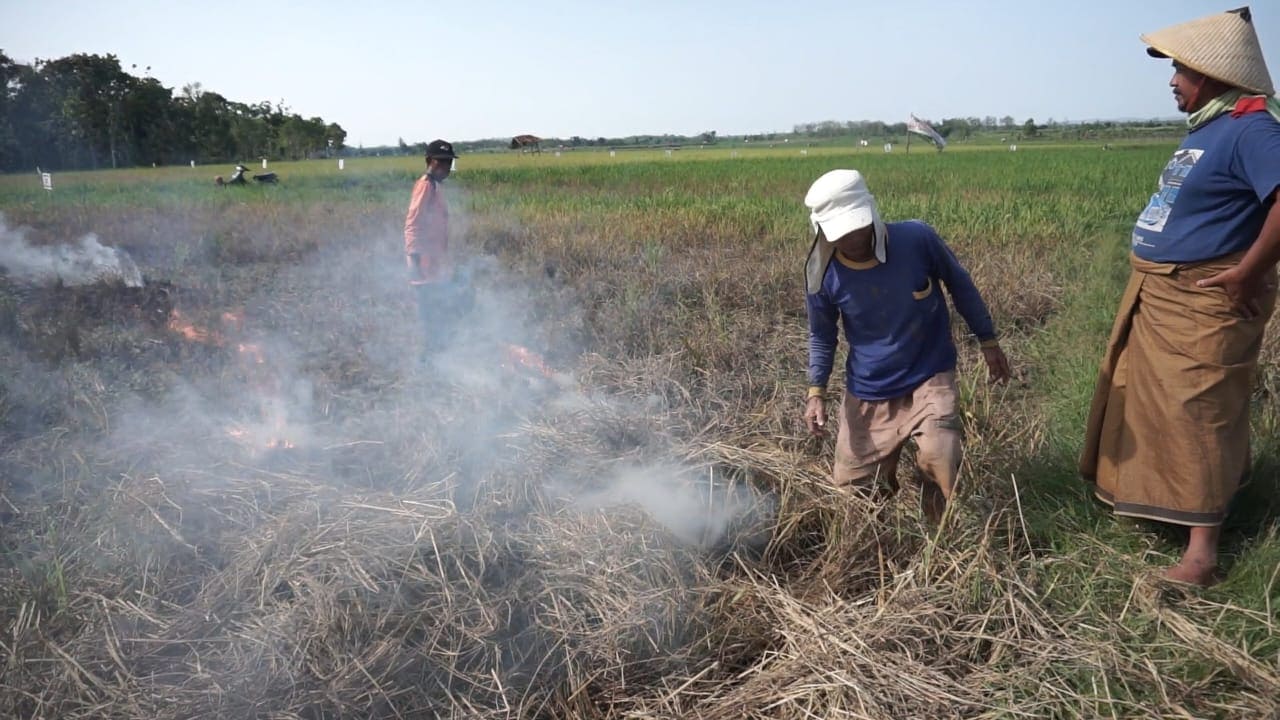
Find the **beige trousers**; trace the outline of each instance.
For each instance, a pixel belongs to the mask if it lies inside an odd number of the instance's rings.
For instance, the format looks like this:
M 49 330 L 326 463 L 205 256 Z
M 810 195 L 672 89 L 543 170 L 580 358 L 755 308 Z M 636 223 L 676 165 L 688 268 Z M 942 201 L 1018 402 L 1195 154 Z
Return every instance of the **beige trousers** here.
M 885 483 L 892 489 L 897 489 L 896 474 L 901 452 L 908 440 L 914 440 L 917 447 L 917 470 L 920 477 L 937 485 L 947 499 L 954 489 L 962 457 L 962 423 L 958 411 L 958 393 L 954 370 L 934 375 L 908 395 L 880 401 L 861 400 L 846 392 L 841 407 L 839 430 L 837 434 L 833 480 L 837 488 L 848 491 L 870 491 Z

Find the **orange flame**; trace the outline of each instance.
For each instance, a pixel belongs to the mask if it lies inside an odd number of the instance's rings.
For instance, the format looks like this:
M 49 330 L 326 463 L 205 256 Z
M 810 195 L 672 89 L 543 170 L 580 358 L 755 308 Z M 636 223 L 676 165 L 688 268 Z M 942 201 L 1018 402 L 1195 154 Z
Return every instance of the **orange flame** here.
M 228 311 L 221 314 L 221 320 L 224 327 L 235 332 L 242 332 L 244 329 L 244 317 L 243 312 L 234 312 Z
M 506 361 L 513 366 L 520 367 L 536 372 L 547 378 L 554 378 L 554 372 L 540 355 L 522 346 L 512 344 L 504 345 Z
M 280 380 L 278 370 L 268 362 L 267 354 L 260 344 L 249 342 L 236 342 L 236 347 L 246 377 L 263 407 L 262 412 L 267 418 L 263 428 L 256 429 L 234 426 L 226 428 L 227 436 L 250 446 L 262 443 L 261 448 L 269 450 L 292 449 L 298 446 L 288 437 L 286 415 L 277 408 Z M 227 336 L 243 336 L 244 330 L 243 312 L 223 312 L 220 317 L 220 331 L 197 326 L 175 308 L 171 313 L 167 326 L 169 330 L 191 342 L 223 347 L 228 346 Z M 262 437 L 269 434 L 270 439 L 263 441 Z
M 190 341 L 205 344 L 221 344 L 221 339 L 218 334 L 207 329 L 199 327 L 186 318 L 178 309 L 173 309 L 168 324 L 169 329 Z
M 244 318 L 242 312 L 225 312 L 221 314 L 220 319 L 221 331 L 202 327 L 193 323 L 179 309 L 175 308 L 171 311 L 168 325 L 169 329 L 189 341 L 218 346 L 225 345 L 225 334 L 239 335 L 244 331 Z
M 254 343 L 238 343 L 237 350 L 245 357 L 252 360 L 256 364 L 265 364 L 265 356 L 260 346 Z
M 226 429 L 227 436 L 239 442 L 247 444 L 256 444 L 256 439 L 251 431 L 245 428 L 232 426 Z M 293 449 L 297 447 L 294 441 L 284 437 L 278 437 L 276 438 L 271 438 L 263 442 L 262 449 L 270 450 Z

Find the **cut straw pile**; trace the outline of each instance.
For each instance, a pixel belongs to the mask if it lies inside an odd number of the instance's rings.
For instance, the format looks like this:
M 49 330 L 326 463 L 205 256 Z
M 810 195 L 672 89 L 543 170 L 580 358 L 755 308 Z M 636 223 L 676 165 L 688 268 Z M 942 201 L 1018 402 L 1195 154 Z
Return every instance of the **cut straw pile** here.
M 129 407 L 112 389 L 162 385 L 163 372 L 144 366 L 110 367 L 110 358 L 43 369 L 7 343 L 0 346 L 1 365 L 18 378 L 4 399 L 10 418 L 47 411 L 39 433 L 9 435 L 0 454 L 3 572 L 0 582 L 0 717 L 55 719 L 320 718 L 738 718 L 1275 717 L 1280 710 L 1279 667 L 1224 639 L 1246 610 L 1187 597 L 1174 604 L 1139 574 L 1146 560 L 1087 545 L 1046 553 L 1027 522 L 1019 482 L 1006 471 L 1044 447 L 1043 419 L 965 375 L 967 449 L 963 494 L 939 530 L 920 522 L 911 485 L 883 509 L 865 507 L 833 493 L 823 483 L 830 451 L 798 436 L 795 399 L 779 381 L 800 342 L 759 323 L 743 335 L 774 344 L 758 363 L 747 347 L 707 353 L 724 371 L 703 374 L 669 353 L 583 359 L 581 391 L 498 382 L 498 389 L 411 377 L 382 377 L 347 346 L 333 342 L 335 357 L 310 356 L 323 418 L 296 450 L 263 450 L 226 436 L 226 420 L 241 412 L 226 389 L 232 363 L 211 362 L 206 385 L 189 378 Z M 1054 589 L 1086 579 L 1098 589 L 1080 606 L 1053 606 Z M 112 333 L 110 341 L 149 348 L 149 330 Z M 21 394 L 48 375 L 57 379 L 46 399 Z M 1026 309 L 1028 328 L 1043 310 Z
M 816 474 L 777 474 L 804 464 L 784 449 L 712 442 L 707 436 L 667 448 L 722 482 L 709 495 L 732 498 L 729 479 L 775 478 L 773 504 L 762 496 L 720 536 L 696 543 L 669 530 L 634 503 L 586 507 L 574 497 L 596 491 L 617 456 L 618 438 L 663 432 L 612 404 L 595 404 L 523 424 L 518 457 L 497 462 L 475 483 L 444 472 L 433 482 L 405 482 L 396 491 L 364 490 L 333 472 L 359 463 L 358 446 L 273 454 L 199 470 L 173 468 L 167 477 L 127 473 L 75 516 L 80 526 L 56 546 L 28 549 L 35 564 L 57 558 L 66 594 L 58 600 L 22 602 L 2 642 L 8 660 L 0 677 L 0 715 L 37 718 L 487 718 L 737 718 L 1036 717 L 1143 713 L 1146 708 L 1109 699 L 1124 685 L 1158 683 L 1171 709 L 1197 700 L 1202 684 L 1161 673 L 1121 621 L 1081 627 L 1070 608 L 1047 608 L 1038 599 L 1049 576 L 1026 543 L 1015 498 L 988 498 L 995 511 L 972 502 L 957 506 L 941 535 L 927 536 L 906 496 L 878 515 L 824 491 Z M 1132 604 L 1156 613 L 1176 633 L 1188 633 L 1219 679 L 1239 686 L 1234 706 L 1212 706 L 1223 715 L 1264 717 L 1276 709 L 1276 671 L 1200 630 L 1139 585 Z M 7 594 L 36 599 L 50 584 L 30 573 L 10 578 Z M 1082 696 L 1079 679 L 1098 670 L 1111 686 Z M 53 439 L 39 438 L 24 451 L 48 450 Z M 120 456 L 138 457 L 137 448 L 116 448 Z

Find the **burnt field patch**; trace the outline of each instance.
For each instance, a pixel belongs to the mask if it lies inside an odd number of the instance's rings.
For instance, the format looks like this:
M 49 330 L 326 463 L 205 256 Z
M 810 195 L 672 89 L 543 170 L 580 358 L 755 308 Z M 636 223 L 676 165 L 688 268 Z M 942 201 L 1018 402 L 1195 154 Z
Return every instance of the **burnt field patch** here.
M 413 299 L 404 284 L 399 232 L 412 173 L 390 166 L 340 180 L 282 165 L 281 186 L 250 197 L 185 186 L 112 192 L 95 226 L 92 187 L 77 204 L 23 204 L 15 211 L 37 247 L 75 246 L 88 231 L 135 262 L 142 282 L 0 275 L 0 641 L 0 716 L 69 718 L 332 717 L 583 718 L 1034 717 L 1114 715 L 1260 717 L 1276 711 L 1277 641 L 1268 616 L 1277 539 L 1260 509 L 1233 532 L 1231 582 L 1199 596 L 1171 592 L 1142 576 L 1148 555 L 1172 552 L 1177 542 L 1150 530 L 1115 527 L 1082 496 L 1071 471 L 1078 424 L 1117 289 L 1110 266 L 1156 152 L 1115 151 L 1102 161 L 1079 150 L 886 159 L 861 156 L 891 218 L 923 217 L 944 231 L 987 295 L 1017 374 L 1010 386 L 987 386 L 975 347 L 959 335 L 967 444 L 961 499 L 939 532 L 922 521 L 910 479 L 881 513 L 849 502 L 826 487 L 831 448 L 799 426 L 805 351 L 799 273 L 809 238 L 799 198 L 811 178 L 846 158 L 646 163 L 558 170 L 548 163 L 459 173 L 451 182 L 460 291 L 442 356 L 422 365 Z M 1019 200 L 1019 183 L 1058 190 L 1033 208 Z M 1258 398 L 1260 423 L 1275 422 L 1270 374 Z M 1259 470 L 1274 466 L 1275 447 L 1261 442 Z

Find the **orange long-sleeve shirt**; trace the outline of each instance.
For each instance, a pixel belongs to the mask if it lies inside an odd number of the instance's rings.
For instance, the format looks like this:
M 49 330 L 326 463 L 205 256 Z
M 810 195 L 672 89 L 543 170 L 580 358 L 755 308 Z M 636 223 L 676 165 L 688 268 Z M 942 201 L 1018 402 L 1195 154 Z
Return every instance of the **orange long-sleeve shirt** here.
M 415 182 L 405 222 L 405 250 L 409 267 L 411 284 L 422 284 L 439 281 L 444 276 L 448 243 L 448 208 L 439 183 L 426 174 Z

